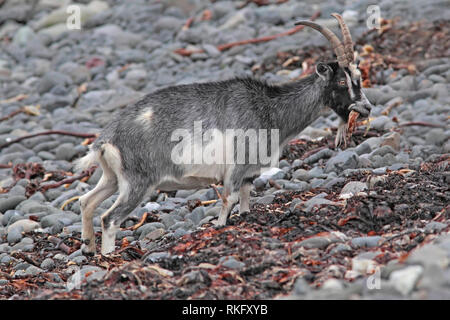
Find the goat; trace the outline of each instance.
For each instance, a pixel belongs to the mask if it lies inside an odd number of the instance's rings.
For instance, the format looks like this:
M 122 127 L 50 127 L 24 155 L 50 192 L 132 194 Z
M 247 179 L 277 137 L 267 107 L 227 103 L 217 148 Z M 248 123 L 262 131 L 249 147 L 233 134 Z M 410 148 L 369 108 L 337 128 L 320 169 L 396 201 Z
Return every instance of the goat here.
M 94 210 L 100 203 L 118 191 L 118 197 L 112 206 L 101 216 L 102 230 L 101 254 L 105 255 L 115 251 L 115 235 L 121 223 L 131 211 L 135 209 L 147 193 L 156 189 L 169 190 L 202 188 L 223 181 L 222 206 L 216 225 L 226 225 L 227 217 L 234 204 L 240 199 L 240 213 L 249 211 L 249 202 L 252 179 L 261 167 L 258 163 L 231 164 L 227 162 L 211 164 L 195 164 L 175 163 L 171 155 L 177 143 L 171 136 L 174 131 L 181 129 L 191 132 L 194 122 L 201 121 L 201 130 L 215 129 L 223 133 L 227 129 L 277 129 L 281 147 L 315 120 L 328 108 L 334 110 L 341 119 L 336 141 L 341 142 L 345 137 L 345 126 L 351 109 L 363 116 L 368 116 L 371 106 L 361 89 L 360 73 L 354 61 L 352 40 L 349 31 L 342 18 L 337 14 L 332 14 L 338 21 L 343 34 L 343 44 L 329 28 L 307 21 L 300 21 L 296 23 L 311 27 L 321 32 L 331 43 L 338 61 L 316 64 L 315 73 L 292 83 L 273 85 L 251 78 L 240 78 L 217 82 L 182 85 L 165 88 L 147 95 L 136 103 L 126 107 L 104 128 L 86 156 L 78 160 L 78 169 L 84 169 L 96 163 L 101 165 L 103 174 L 95 188 L 81 197 L 82 227 L 83 253 L 92 255 L 96 251 L 93 224 Z

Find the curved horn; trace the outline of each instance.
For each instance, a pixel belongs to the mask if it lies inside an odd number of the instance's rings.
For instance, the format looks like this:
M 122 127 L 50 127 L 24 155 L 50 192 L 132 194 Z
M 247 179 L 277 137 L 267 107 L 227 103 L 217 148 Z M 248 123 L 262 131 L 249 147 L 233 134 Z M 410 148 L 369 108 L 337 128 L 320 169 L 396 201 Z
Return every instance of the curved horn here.
M 324 27 L 312 22 L 303 20 L 295 23 L 295 25 L 303 25 L 308 26 L 320 32 L 329 40 L 336 55 L 340 67 L 348 67 L 349 62 L 348 61 L 345 50 L 343 45 L 339 39 L 331 30 L 326 27 Z
M 349 28 L 348 27 L 342 17 L 342 16 L 337 13 L 334 13 L 330 15 L 337 19 L 340 26 L 343 37 L 343 42 L 346 55 L 349 64 L 354 62 L 354 54 L 353 43 Z

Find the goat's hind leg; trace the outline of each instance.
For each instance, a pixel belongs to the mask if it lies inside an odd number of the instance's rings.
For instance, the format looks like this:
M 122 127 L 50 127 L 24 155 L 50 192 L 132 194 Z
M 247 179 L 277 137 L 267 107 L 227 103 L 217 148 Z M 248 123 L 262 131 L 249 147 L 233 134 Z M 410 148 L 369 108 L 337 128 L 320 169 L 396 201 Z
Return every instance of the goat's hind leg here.
M 113 171 L 105 165 L 103 165 L 103 174 L 96 187 L 84 195 L 79 199 L 80 203 L 82 218 L 82 241 L 83 239 L 82 251 L 84 254 L 93 255 L 95 252 L 95 240 L 93 224 L 93 218 L 94 212 L 98 205 L 117 191 L 117 181 Z
M 240 205 L 239 208 L 239 213 L 248 212 L 250 212 L 250 192 L 252 184 L 252 180 L 251 178 L 247 178 L 243 181 L 242 185 L 239 190 L 239 201 Z
M 116 232 L 119 230 L 121 222 L 139 205 L 150 186 L 146 178 L 138 177 L 132 177 L 125 178 L 123 175 L 119 180 L 119 196 L 113 205 L 101 216 L 102 222 L 102 243 L 101 252 L 103 255 L 107 255 L 115 250 L 115 242 Z
M 235 203 L 240 199 L 240 204 L 239 213 L 246 212 L 250 211 L 250 194 L 251 184 L 253 179 L 249 178 L 243 178 L 248 170 L 248 167 L 243 166 L 239 166 L 234 168 L 229 178 L 224 181 L 224 186 L 222 198 L 223 202 L 222 206 L 216 226 L 224 226 L 226 223 L 229 214 Z
M 238 191 L 231 191 L 234 190 L 230 187 L 225 185 L 224 186 L 222 197 L 222 202 L 223 200 L 221 211 L 220 211 L 218 220 L 216 224 L 218 226 L 225 226 L 227 219 L 228 216 L 235 203 L 238 201 Z

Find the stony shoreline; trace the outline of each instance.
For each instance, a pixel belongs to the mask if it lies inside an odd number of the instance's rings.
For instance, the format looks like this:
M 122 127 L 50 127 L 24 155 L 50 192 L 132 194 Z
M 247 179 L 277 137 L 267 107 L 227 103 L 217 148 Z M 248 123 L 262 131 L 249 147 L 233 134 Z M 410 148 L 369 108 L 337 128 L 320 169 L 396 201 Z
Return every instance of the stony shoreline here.
M 3 2 L 0 13 L 0 117 L 6 117 L 26 105 L 28 109 L 0 122 L 0 299 L 60 298 L 122 298 L 119 289 L 130 288 L 127 298 L 170 299 L 238 299 L 450 299 L 450 209 L 449 205 L 450 99 L 449 27 L 442 1 L 422 2 L 383 1 L 380 5 L 384 18 L 401 17 L 400 21 L 389 23 L 384 35 L 364 34 L 368 1 L 352 1 L 345 6 L 339 1 L 290 1 L 261 6 L 251 3 L 241 8 L 236 1 L 171 1 L 167 7 L 158 1 L 78 1 L 83 17 L 83 30 L 67 32 L 65 7 L 71 1 L 39 0 L 34 8 L 29 0 Z M 361 55 L 370 44 L 380 56 L 368 55 L 362 58 L 372 62 L 371 87 L 364 90 L 374 106 L 368 135 L 364 124 L 357 130 L 349 147 L 343 150 L 332 145 L 338 118 L 332 113 L 323 116 L 291 142 L 284 151 L 278 167 L 254 181 L 250 215 L 238 216 L 234 207 L 230 226 L 220 229 L 213 227 L 211 221 L 217 216 L 221 202 L 213 188 L 154 194 L 132 213 L 117 236 L 118 253 L 113 258 L 85 257 L 80 250 L 81 215 L 78 202 L 64 202 L 91 189 L 102 175 L 99 169 L 86 179 L 46 190 L 39 187 L 73 177 L 73 161 L 87 152 L 89 143 L 80 137 L 61 135 L 42 135 L 3 147 L 5 143 L 25 135 L 50 130 L 97 134 L 119 108 L 158 88 L 186 83 L 224 80 L 237 76 L 254 76 L 270 82 L 292 81 L 301 75 L 321 57 L 332 58 L 326 42 L 319 34 L 306 30 L 265 43 L 239 46 L 220 52 L 216 45 L 279 33 L 291 28 L 296 19 L 307 19 L 317 11 L 321 12 L 320 23 L 336 26 L 329 13 L 341 11 L 355 32 L 356 49 Z M 431 35 L 420 51 L 408 37 L 395 35 L 414 26 L 418 17 L 425 20 L 424 28 Z M 95 231 L 100 232 L 100 214 L 112 205 L 116 195 L 100 204 L 94 219 Z M 174 53 L 180 48 L 204 51 L 187 57 Z M 81 289 L 65 290 L 74 279 L 82 279 Z M 375 60 L 389 55 L 391 50 L 400 63 Z M 372 279 L 379 288 L 369 290 L 366 279 Z M 414 66 L 414 71 L 405 67 L 394 68 L 405 61 Z M 122 283 L 117 283 L 117 277 L 126 272 L 129 277 Z M 183 28 L 188 18 L 193 18 L 190 28 Z M 56 244 L 48 239 L 50 235 L 62 241 Z M 144 223 L 138 228 L 133 228 L 144 216 Z M 139 274 L 137 280 L 129 276 L 129 272 Z

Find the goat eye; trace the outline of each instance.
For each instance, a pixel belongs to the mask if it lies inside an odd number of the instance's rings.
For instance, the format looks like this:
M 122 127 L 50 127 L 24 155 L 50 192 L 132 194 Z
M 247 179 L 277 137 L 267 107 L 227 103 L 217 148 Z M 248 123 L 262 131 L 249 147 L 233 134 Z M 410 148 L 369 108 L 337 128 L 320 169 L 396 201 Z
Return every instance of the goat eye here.
M 341 80 L 338 82 L 340 86 L 347 86 L 347 82 L 345 80 Z

